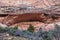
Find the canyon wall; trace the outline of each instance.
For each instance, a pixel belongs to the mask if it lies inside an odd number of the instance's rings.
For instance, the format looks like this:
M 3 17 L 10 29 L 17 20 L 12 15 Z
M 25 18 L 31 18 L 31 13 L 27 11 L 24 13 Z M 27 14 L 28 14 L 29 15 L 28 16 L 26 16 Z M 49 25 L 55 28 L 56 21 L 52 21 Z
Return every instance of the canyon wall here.
M 20 6 L 20 4 L 23 4 L 31 6 L 38 8 L 40 8 L 51 7 L 52 5 L 59 4 L 60 4 L 59 1 L 60 3 L 60 0 L 0 0 L 0 6 Z

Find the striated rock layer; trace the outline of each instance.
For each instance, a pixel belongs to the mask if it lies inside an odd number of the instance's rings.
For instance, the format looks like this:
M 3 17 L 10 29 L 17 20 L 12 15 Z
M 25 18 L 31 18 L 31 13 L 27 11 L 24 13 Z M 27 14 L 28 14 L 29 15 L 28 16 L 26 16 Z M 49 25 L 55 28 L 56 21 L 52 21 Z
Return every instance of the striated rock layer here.
M 51 7 L 51 6 L 56 4 L 60 4 L 60 0 L 0 0 L 0 5 L 3 6 L 20 6 L 22 4 L 29 5 L 34 7 L 39 8 Z
M 21 30 L 27 30 L 30 24 L 32 24 L 34 26 L 35 30 L 35 31 L 39 31 L 38 30 L 41 26 L 42 29 L 47 31 L 48 30 L 54 29 L 56 23 L 58 23 L 60 26 L 59 21 L 60 23 L 60 16 L 56 16 L 55 14 L 55 16 L 47 15 L 43 13 L 39 14 L 41 13 L 35 13 L 37 14 L 33 13 L 29 13 L 31 14 L 22 14 L 14 16 L 10 15 L 9 15 L 5 17 L 0 17 L 0 22 L 3 24 L 0 24 L 0 25 L 4 24 L 3 27 L 6 26 L 4 27 L 8 27 L 6 25 L 10 26 L 11 27 L 18 26 L 18 29 Z
M 0 0 L 0 14 L 5 14 L 6 13 L 6 14 L 9 14 L 8 16 L 5 17 L 0 17 L 0 27 L 7 27 L 7 26 L 14 27 L 14 26 L 18 26 L 18 28 L 19 30 L 27 30 L 30 24 L 32 24 L 34 27 L 35 28 L 35 31 L 38 31 L 38 30 L 41 27 L 43 30 L 51 30 L 51 29 L 54 29 L 56 23 L 60 25 L 59 21 L 60 22 L 60 0 Z M 29 9 L 29 10 L 24 10 L 24 8 Z M 22 11 L 20 10 L 21 9 L 21 6 L 23 10 Z M 13 14 L 15 14 L 14 16 L 12 16 Z M 16 15 L 16 14 L 19 14 L 19 15 Z M 33 10 L 31 10 L 32 8 Z M 36 21 L 38 21 L 37 23 Z M 12 15 L 11 14 L 12 14 Z M 59 15 L 59 16 L 58 16 Z

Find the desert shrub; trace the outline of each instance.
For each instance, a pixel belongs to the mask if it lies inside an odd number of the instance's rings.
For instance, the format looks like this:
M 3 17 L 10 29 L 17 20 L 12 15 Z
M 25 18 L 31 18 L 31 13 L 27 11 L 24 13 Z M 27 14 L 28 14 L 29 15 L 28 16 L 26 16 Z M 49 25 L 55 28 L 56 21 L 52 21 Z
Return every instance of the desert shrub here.
M 39 37 L 41 36 L 43 32 L 42 28 L 39 28 L 39 31 L 37 33 Z
M 43 40 L 52 40 L 52 36 L 50 36 L 49 31 L 48 33 L 47 31 L 43 33 L 42 36 Z
M 7 31 L 9 34 L 13 36 L 16 31 L 17 30 L 11 29 Z
M 56 24 L 55 23 L 55 28 L 56 29 L 47 31 L 47 34 L 45 31 L 43 38 L 45 40 L 45 39 L 48 40 L 54 40 L 55 37 L 56 40 L 60 40 L 60 26 Z
M 18 31 L 18 27 L 17 26 L 13 28 L 5 27 L 7 28 L 4 28 L 0 27 L 0 33 L 5 33 L 6 32 L 10 34 L 11 35 L 13 35 L 14 34 L 17 29 Z
M 6 32 L 10 29 L 6 27 L 7 28 L 4 28 L 0 27 L 0 33 L 2 32 Z
M 14 34 L 18 29 L 18 27 L 16 26 L 13 28 L 9 28 L 9 30 L 7 32 L 11 35 L 13 36 Z
M 18 30 L 13 34 L 16 36 L 23 37 L 25 33 L 24 32 L 23 30 Z
M 52 38 L 52 31 L 50 34 L 50 31 L 43 31 L 42 28 L 39 28 L 39 30 L 36 35 L 39 36 L 37 37 L 43 40 L 52 40 L 53 36 Z
M 0 27 L 0 33 L 5 31 L 4 28 Z
M 60 40 L 60 26 L 56 24 L 55 27 L 55 29 L 53 31 L 53 36 L 57 39 L 55 40 Z
M 31 32 L 24 30 L 18 30 L 15 32 L 15 36 L 23 37 L 27 38 L 31 38 L 32 34 Z

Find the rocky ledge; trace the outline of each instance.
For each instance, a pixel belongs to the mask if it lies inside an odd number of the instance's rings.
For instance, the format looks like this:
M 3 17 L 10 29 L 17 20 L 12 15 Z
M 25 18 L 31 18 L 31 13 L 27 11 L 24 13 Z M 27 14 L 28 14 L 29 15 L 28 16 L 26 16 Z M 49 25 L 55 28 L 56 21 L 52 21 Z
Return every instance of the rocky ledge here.
M 51 18 L 46 19 L 48 20 L 44 22 L 34 21 L 32 21 L 28 22 L 30 21 L 26 22 L 22 22 L 16 23 L 12 25 L 8 26 L 11 27 L 19 26 L 18 27 L 18 29 L 21 30 L 27 30 L 30 24 L 32 24 L 34 26 L 35 30 L 35 31 L 39 31 L 37 30 L 41 27 L 44 31 L 51 30 L 53 30 L 55 26 L 55 24 L 58 24 L 60 27 L 60 17 L 58 17 L 54 19 L 50 17 Z M 8 16 L 4 17 L 0 17 L 0 27 L 8 27 L 4 24 L 5 25 L 1 24 L 4 20 L 7 21 L 11 19 L 12 17 L 16 17 L 15 16 L 11 16 L 7 19 Z M 42 15 L 41 14 L 41 16 L 42 16 Z

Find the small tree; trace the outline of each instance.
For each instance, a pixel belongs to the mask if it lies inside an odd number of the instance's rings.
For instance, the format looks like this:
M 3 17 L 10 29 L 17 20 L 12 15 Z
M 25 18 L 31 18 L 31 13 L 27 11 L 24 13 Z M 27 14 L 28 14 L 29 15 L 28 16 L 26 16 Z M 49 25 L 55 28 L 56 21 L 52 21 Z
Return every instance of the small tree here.
M 33 33 L 34 32 L 34 28 L 30 23 L 28 30 L 28 31 Z
M 18 28 L 18 26 L 15 26 L 13 29 L 17 30 Z

